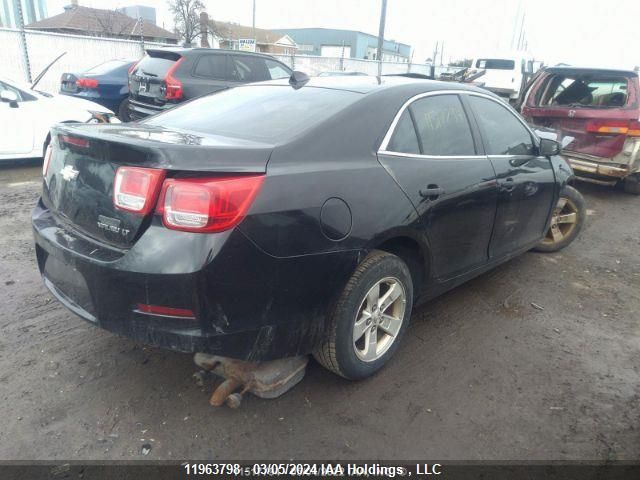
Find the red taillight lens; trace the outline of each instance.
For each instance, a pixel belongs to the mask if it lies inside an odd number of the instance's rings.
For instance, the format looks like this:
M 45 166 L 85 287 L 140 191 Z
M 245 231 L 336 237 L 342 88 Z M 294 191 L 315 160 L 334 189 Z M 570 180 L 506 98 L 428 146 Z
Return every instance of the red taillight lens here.
M 67 135 L 59 135 L 58 138 L 61 146 L 70 145 L 82 148 L 89 148 L 90 144 L 89 141 L 83 138 L 75 137 Z
M 631 123 L 630 121 L 629 129 L 627 133 L 628 136 L 636 137 L 640 137 L 640 121 L 632 121 Z
M 140 60 L 131 65 L 128 70 L 128 75 L 131 75 L 133 73 L 140 61 Z
M 193 232 L 218 232 L 226 230 L 235 226 L 243 219 L 261 187 L 264 176 L 244 176 L 210 179 L 167 179 L 164 184 L 157 211 L 163 215 L 163 223 L 167 228 Z
M 195 316 L 192 310 L 179 308 L 161 306 L 138 303 L 136 308 L 141 312 L 156 315 L 176 317 L 185 318 L 189 318 L 193 319 Z
M 76 85 L 79 87 L 84 88 L 89 88 L 89 89 L 98 87 L 99 83 L 97 79 L 87 78 L 81 78 L 76 81 Z
M 114 184 L 113 202 L 116 207 L 122 210 L 145 215 L 151 212 L 153 208 L 165 174 L 164 170 L 135 167 L 119 167 L 116 173 Z
M 180 100 L 183 96 L 183 87 L 181 82 L 173 77 L 173 75 L 180 64 L 184 58 L 181 58 L 174 63 L 174 64 L 167 72 L 165 79 L 165 99 L 170 100 Z
M 612 134 L 622 134 L 626 135 L 628 133 L 629 129 L 630 122 L 625 120 L 618 121 L 616 120 L 592 120 L 587 123 L 586 130 L 591 133 Z
M 51 144 L 49 144 L 46 150 L 45 155 L 43 161 L 43 167 L 42 171 L 43 173 L 43 177 L 46 177 L 48 170 L 49 165 L 52 155 L 53 149 Z

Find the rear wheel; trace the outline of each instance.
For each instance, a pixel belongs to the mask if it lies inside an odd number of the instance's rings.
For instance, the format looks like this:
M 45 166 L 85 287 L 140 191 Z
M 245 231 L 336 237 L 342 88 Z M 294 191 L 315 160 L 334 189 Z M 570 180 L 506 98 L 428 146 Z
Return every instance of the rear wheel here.
M 126 98 L 120 103 L 117 116 L 123 122 L 129 122 L 131 119 L 129 113 L 129 103 L 128 98 Z
M 412 307 L 413 287 L 410 272 L 406 264 L 397 256 L 381 251 L 373 251 L 360 264 L 342 292 L 329 318 L 326 337 L 313 353 L 316 360 L 329 370 L 348 379 L 355 380 L 362 379 L 372 375 L 385 365 L 397 348 L 409 322 Z
M 565 186 L 560 193 L 560 197 L 553 212 L 550 227 L 545 238 L 533 249 L 542 252 L 554 252 L 563 249 L 575 239 L 583 226 L 586 214 L 586 208 L 583 196 L 574 188 L 570 186 Z
M 623 180 L 623 187 L 625 192 L 636 195 L 640 195 L 640 174 L 635 174 L 627 177 Z

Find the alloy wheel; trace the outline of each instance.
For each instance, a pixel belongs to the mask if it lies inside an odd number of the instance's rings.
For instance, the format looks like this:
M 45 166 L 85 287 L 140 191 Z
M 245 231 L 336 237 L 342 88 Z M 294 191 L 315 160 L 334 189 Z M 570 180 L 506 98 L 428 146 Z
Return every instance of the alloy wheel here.
M 397 278 L 387 277 L 376 283 L 368 292 L 362 301 L 357 313 L 353 330 L 353 344 L 355 352 L 359 359 L 365 362 L 373 362 L 385 354 L 394 342 L 400 331 L 404 317 L 406 305 L 406 295 L 404 286 Z
M 542 243 L 546 245 L 553 245 L 561 242 L 574 231 L 578 222 L 578 209 L 574 202 L 565 197 L 561 197 L 556 206 L 553 213 L 550 227 L 545 238 Z

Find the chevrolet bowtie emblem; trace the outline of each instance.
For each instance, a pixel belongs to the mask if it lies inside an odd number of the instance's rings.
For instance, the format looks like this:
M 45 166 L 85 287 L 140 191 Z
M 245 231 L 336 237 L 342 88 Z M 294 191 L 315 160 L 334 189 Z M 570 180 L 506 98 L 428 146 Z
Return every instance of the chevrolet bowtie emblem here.
M 60 172 L 64 180 L 69 181 L 73 180 L 78 176 L 79 172 L 79 171 L 74 169 L 74 167 L 70 165 L 66 165 Z

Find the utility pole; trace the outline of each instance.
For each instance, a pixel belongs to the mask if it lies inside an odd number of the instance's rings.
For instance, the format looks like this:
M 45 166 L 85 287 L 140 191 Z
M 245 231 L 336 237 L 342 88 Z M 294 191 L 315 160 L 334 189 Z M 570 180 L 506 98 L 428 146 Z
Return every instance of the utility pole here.
M 439 41 L 437 41 L 435 47 L 434 54 L 433 52 L 432 63 L 435 67 L 437 60 L 439 45 Z
M 444 39 L 441 45 L 440 58 L 440 66 L 444 65 L 443 64 L 443 61 L 444 45 L 445 44 Z
M 381 11 L 379 31 L 378 40 L 377 52 L 378 60 L 378 77 L 382 77 L 382 62 L 384 42 L 384 37 L 386 17 L 387 0 L 381 0 Z
M 256 42 L 256 0 L 253 0 L 253 14 L 252 19 L 253 17 L 252 24 L 253 34 L 254 42 Z M 255 45 L 254 43 L 254 47 L 255 49 Z

